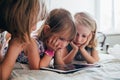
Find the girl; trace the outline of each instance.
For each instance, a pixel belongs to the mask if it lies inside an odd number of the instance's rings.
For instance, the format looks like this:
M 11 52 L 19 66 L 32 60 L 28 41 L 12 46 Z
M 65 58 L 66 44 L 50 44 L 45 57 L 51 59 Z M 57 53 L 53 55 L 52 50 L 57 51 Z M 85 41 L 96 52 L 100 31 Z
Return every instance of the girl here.
M 60 57 L 61 55 L 61 59 L 56 60 L 58 61 L 55 61 L 56 64 L 61 64 L 63 63 L 59 63 L 63 61 L 66 65 L 67 64 L 71 63 L 73 60 L 78 61 L 84 61 L 88 63 L 92 63 L 90 64 L 97 62 L 99 60 L 98 53 L 96 50 L 96 28 L 97 28 L 95 20 L 94 20 L 86 13 L 82 12 L 80 13 L 76 13 L 74 17 L 75 21 L 75 23 L 77 30 L 77 34 L 73 41 L 67 46 L 68 47 L 61 52 L 64 54 L 60 55 L 59 52 L 56 56 L 56 58 Z M 63 60 L 61 61 L 59 60 L 61 60 Z
M 54 52 L 55 54 L 57 50 L 59 52 L 60 49 L 65 48 L 74 37 L 76 33 L 76 29 L 70 13 L 67 10 L 63 9 L 55 9 L 51 11 L 42 27 L 42 28 L 39 29 L 38 34 L 38 40 L 43 42 L 43 44 L 45 48 L 45 53 L 42 58 L 41 61 L 40 66 L 45 67 L 47 67 L 51 60 L 54 55 Z
M 0 29 L 5 31 L 5 30 L 9 32 L 11 35 L 11 39 L 10 39 L 7 52 L 1 64 L 0 65 L 0 80 L 8 80 L 9 77 L 13 67 L 19 54 L 23 51 L 28 58 L 30 68 L 33 69 L 38 69 L 39 65 L 39 63 L 37 59 L 36 61 L 36 56 L 39 56 L 38 49 L 35 40 L 30 37 L 30 33 L 34 30 L 36 29 L 36 24 L 40 16 L 40 19 L 44 13 L 43 7 L 42 7 L 44 3 L 43 2 L 39 3 L 39 0 L 6 0 L 0 0 Z M 42 13 L 41 12 L 39 16 L 39 8 Z

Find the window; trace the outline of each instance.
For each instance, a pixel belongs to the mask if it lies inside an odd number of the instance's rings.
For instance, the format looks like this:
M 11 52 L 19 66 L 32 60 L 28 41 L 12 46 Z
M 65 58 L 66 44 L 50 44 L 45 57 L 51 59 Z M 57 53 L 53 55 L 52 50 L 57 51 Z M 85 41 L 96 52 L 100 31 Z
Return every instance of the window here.
M 112 34 L 116 33 L 120 33 L 120 0 L 100 0 L 99 3 L 99 7 L 98 5 L 99 11 L 99 24 L 100 28 L 99 26 L 99 31 L 106 33 L 111 33 L 109 34 L 114 33 Z
M 79 12 L 84 11 L 89 13 L 96 19 L 98 26 L 98 31 L 105 33 L 112 34 L 114 34 L 119 33 L 120 35 L 120 0 L 70 0 L 68 3 L 68 0 L 46 0 L 47 4 L 48 11 L 50 11 L 55 8 L 64 8 L 70 11 L 73 15 L 77 12 Z

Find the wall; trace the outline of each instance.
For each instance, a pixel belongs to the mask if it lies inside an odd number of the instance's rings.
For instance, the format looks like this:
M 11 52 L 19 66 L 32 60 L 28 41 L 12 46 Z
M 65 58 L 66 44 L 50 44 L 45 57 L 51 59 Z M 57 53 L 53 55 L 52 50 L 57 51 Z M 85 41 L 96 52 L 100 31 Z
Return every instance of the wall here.
M 70 11 L 73 15 L 77 12 L 79 12 L 83 11 L 88 12 L 92 15 L 93 15 L 94 18 L 98 20 L 100 16 L 99 15 L 100 11 L 99 10 L 99 4 L 100 6 L 99 2 L 100 4 L 99 0 L 46 0 L 47 4 L 47 7 L 49 11 L 55 8 L 64 8 Z M 120 34 L 109 34 L 108 36 L 107 34 L 106 44 L 110 44 L 108 45 L 112 46 L 116 44 L 120 44 Z M 99 23 L 97 23 L 98 25 L 98 30 L 99 28 Z
M 75 14 L 77 12 L 83 11 L 88 12 L 92 15 L 95 15 L 95 0 L 69 0 L 69 3 L 68 0 L 49 0 L 51 1 L 49 5 L 50 6 L 49 9 L 51 10 L 55 8 L 64 8 L 68 10 L 73 14 Z

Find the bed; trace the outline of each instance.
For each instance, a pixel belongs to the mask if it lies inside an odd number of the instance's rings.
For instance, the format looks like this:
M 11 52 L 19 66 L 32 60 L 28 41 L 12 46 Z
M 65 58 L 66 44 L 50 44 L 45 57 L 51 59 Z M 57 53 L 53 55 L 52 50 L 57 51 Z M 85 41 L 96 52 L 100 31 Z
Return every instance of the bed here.
M 100 54 L 99 53 L 100 59 L 101 60 L 97 63 L 101 65 L 101 67 L 97 68 L 96 67 L 92 68 L 86 68 L 82 70 L 72 73 L 68 74 L 60 74 L 55 72 L 42 70 L 29 70 L 29 69 L 27 65 L 19 64 L 21 63 L 16 63 L 16 64 L 13 71 L 12 72 L 10 80 L 120 80 L 120 59 L 117 58 L 113 56 L 108 54 L 102 54 L 104 53 Z

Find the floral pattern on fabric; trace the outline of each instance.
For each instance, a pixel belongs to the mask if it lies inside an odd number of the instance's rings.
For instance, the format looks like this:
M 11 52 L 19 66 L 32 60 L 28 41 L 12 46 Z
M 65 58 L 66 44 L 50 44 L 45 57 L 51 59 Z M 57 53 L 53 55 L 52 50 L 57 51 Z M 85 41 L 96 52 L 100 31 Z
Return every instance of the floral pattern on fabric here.
M 19 55 L 16 61 L 24 64 L 28 64 L 28 60 L 27 55 L 26 57 L 23 51 L 19 54 Z M 41 57 L 45 56 L 44 55 L 44 49 L 43 42 L 42 41 L 38 41 L 36 40 L 37 45 L 38 45 L 40 56 Z

